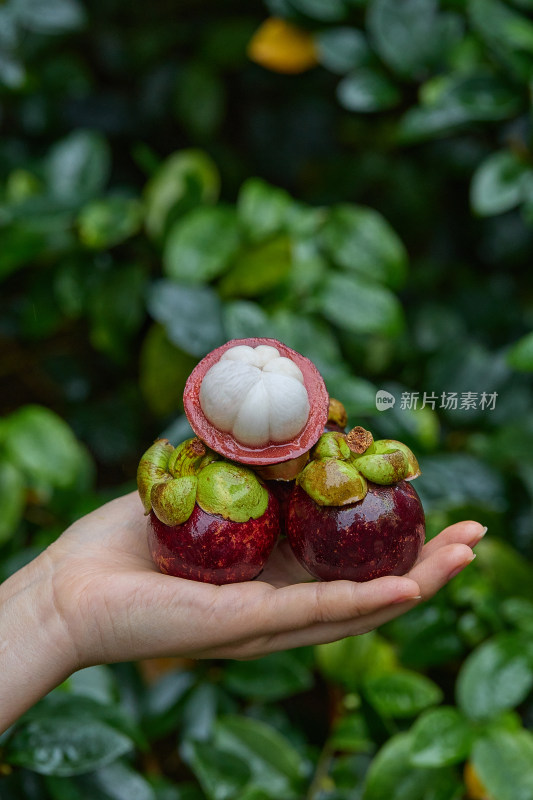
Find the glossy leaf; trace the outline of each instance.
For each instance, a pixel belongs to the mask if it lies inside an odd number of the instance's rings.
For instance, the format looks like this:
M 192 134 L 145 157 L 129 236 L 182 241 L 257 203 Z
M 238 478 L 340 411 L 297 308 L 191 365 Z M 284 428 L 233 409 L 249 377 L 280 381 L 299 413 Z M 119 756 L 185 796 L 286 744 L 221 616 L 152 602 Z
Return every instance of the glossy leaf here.
M 289 195 L 283 190 L 268 184 L 264 181 L 257 178 L 250 178 L 241 187 L 237 202 L 237 208 L 239 221 L 249 241 L 260 241 L 281 232 L 284 228 L 288 217 L 292 201 Z
M 240 239 L 235 211 L 228 207 L 219 206 L 214 208 L 202 207 L 192 210 L 183 218 L 176 222 L 169 232 L 165 245 L 163 260 L 166 275 L 177 282 L 192 285 L 201 284 L 219 276 L 227 269 L 236 255 L 240 245 Z
M 409 733 L 401 733 L 392 737 L 381 749 L 373 760 L 367 774 L 362 799 L 367 800 L 384 800 L 389 797 L 393 800 L 456 800 L 460 786 L 453 773 L 446 769 L 414 768 L 409 762 L 412 743 L 412 739 Z
M 321 64 L 333 73 L 344 74 L 366 64 L 370 57 L 370 49 L 364 35 L 361 31 L 351 27 L 335 27 L 327 28 L 319 33 L 317 37 L 318 56 Z
M 428 767 L 432 768 L 446 766 L 464 761 L 468 757 L 474 738 L 474 731 L 467 721 L 455 707 L 441 707 L 426 711 L 419 717 L 411 729 L 410 734 L 412 738 L 410 762 L 417 767 Z
M 471 653 L 463 664 L 458 677 L 457 686 L 457 700 L 460 707 L 470 719 L 481 720 L 494 718 L 503 711 L 515 707 L 523 701 L 533 687 L 533 652 L 527 638 L 518 633 L 505 633 L 493 638 L 481 645 Z
M 146 225 L 149 235 L 155 238 L 160 238 L 171 222 L 184 212 L 201 203 L 212 203 L 218 198 L 220 179 L 216 165 L 205 153 L 199 150 L 181 150 L 164 161 L 145 187 Z
M 101 134 L 94 131 L 78 130 L 58 142 L 51 150 L 46 161 L 46 173 L 47 185 L 51 194 L 57 198 L 76 205 L 81 201 L 92 197 L 103 190 L 108 180 L 110 169 L 110 153 L 108 144 Z
M 310 671 L 294 653 L 288 651 L 269 655 L 249 663 L 234 661 L 230 662 L 224 671 L 224 685 L 231 691 L 240 696 L 249 697 L 266 701 L 275 701 L 310 689 L 313 684 L 313 679 Z
M 251 771 L 245 760 L 229 752 L 204 741 L 188 741 L 182 748 L 182 756 L 196 776 L 208 800 L 234 800 L 247 785 L 251 776 Z
M 113 761 L 133 748 L 133 742 L 125 734 L 109 725 L 104 721 L 96 718 L 81 721 L 73 718 L 45 718 L 33 720 L 20 727 L 10 739 L 6 757 L 10 763 L 25 767 L 41 774 L 51 774 L 61 776 L 77 775 L 88 772 Z
M 345 638 L 332 643 L 320 645 L 315 648 L 317 663 L 322 675 L 328 679 L 342 684 L 351 690 L 360 688 L 365 678 L 374 675 L 385 674 L 394 670 L 397 664 L 394 650 L 390 643 L 374 631 L 363 635 Z
M 192 287 L 161 280 L 152 285 L 148 298 L 148 309 L 153 317 L 164 326 L 169 340 L 191 356 L 202 356 L 224 342 L 224 336 L 222 325 L 220 301 L 215 292 L 208 287 Z
M 432 67 L 437 66 L 461 36 L 462 26 L 460 18 L 453 14 L 439 12 L 438 3 L 434 0 L 404 0 L 400 3 L 389 0 L 370 0 L 368 23 L 373 43 L 382 59 L 394 70 L 401 75 L 422 76 Z
M 234 264 L 221 281 L 219 288 L 223 297 L 255 297 L 275 288 L 284 283 L 290 273 L 292 261 L 290 240 L 283 235 L 270 240 L 253 248 L 243 250 L 236 258 Z
M 289 742 L 273 728 L 260 721 L 245 717 L 229 716 L 219 720 L 215 727 L 215 740 L 221 748 L 244 761 L 250 769 L 254 787 L 261 789 L 272 798 L 285 797 L 289 800 L 300 798 L 307 771 L 307 763 Z
M 371 68 L 361 68 L 345 76 L 337 87 L 337 96 L 341 105 L 349 111 L 358 112 L 377 112 L 392 108 L 400 103 L 401 95 L 397 87 L 383 74 Z
M 386 336 L 395 336 L 403 329 L 403 314 L 398 299 L 387 288 L 360 276 L 331 273 L 327 278 L 323 289 L 318 300 L 319 309 L 328 321 L 347 331 L 360 334 L 380 333 Z
M 3 430 L 3 446 L 9 459 L 32 484 L 53 488 L 65 488 L 73 485 L 90 467 L 88 455 L 68 425 L 52 411 L 42 406 L 28 405 L 21 408 L 6 418 Z
M 374 676 L 370 675 L 366 677 L 363 686 L 365 695 L 373 707 L 383 716 L 400 718 L 414 716 L 424 709 L 441 701 L 443 696 L 442 689 L 424 675 L 404 670 Z
M 142 205 L 136 200 L 116 196 L 93 201 L 83 208 L 77 220 L 80 239 L 86 247 L 97 249 L 104 249 L 117 245 L 139 232 L 142 221 Z
M 517 206 L 524 198 L 524 188 L 533 177 L 533 170 L 511 151 L 503 150 L 492 154 L 483 162 L 474 174 L 471 187 L 471 203 L 475 212 L 482 216 L 489 216 L 507 211 Z
M 529 730 L 518 730 L 511 732 L 495 732 L 490 737 L 484 738 L 477 742 L 474 748 L 472 756 L 472 763 L 482 783 L 486 788 L 490 795 L 498 800 L 517 800 L 517 798 L 528 798 L 533 796 L 533 736 Z
M 407 256 L 404 246 L 395 232 L 382 215 L 372 209 L 361 206 L 349 205 L 340 205 L 332 208 L 328 215 L 321 234 L 324 249 L 333 262 L 348 271 L 363 275 L 393 287 L 401 286 L 406 276 Z

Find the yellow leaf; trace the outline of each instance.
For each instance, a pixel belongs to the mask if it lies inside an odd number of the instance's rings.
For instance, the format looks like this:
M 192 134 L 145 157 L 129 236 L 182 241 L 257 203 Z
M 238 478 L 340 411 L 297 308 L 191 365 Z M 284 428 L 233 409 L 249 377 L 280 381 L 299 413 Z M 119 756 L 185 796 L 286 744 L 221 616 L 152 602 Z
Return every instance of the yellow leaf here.
M 260 27 L 249 42 L 248 49 L 248 54 L 251 60 L 267 69 L 286 74 L 294 74 L 303 72 L 317 65 L 318 61 L 313 35 L 296 27 L 279 18 L 269 18 Z

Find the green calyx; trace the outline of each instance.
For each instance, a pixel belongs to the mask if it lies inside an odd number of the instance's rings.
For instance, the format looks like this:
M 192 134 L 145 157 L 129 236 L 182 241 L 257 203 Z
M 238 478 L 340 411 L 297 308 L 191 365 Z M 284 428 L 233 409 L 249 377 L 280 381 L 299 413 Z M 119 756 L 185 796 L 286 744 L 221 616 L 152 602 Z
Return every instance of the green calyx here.
M 206 512 L 220 515 L 237 523 L 262 516 L 268 506 L 268 492 L 251 470 L 220 459 L 218 455 L 204 445 L 197 437 L 182 442 L 176 449 L 167 440 L 161 439 L 156 441 L 141 458 L 137 474 L 138 490 L 147 515 L 152 510 L 160 521 L 169 526 L 181 525 L 188 520 L 196 503 Z
M 223 461 L 208 464 L 200 473 L 198 477 L 198 487 L 196 501 L 201 508 L 208 513 L 220 515 L 225 518 L 237 522 L 243 522 L 261 517 L 267 509 L 269 495 L 267 490 L 260 482 L 252 470 L 237 464 Z
M 328 432 L 323 434 L 311 452 L 311 460 L 298 476 L 296 481 L 318 505 L 329 506 L 342 506 L 362 500 L 368 491 L 367 480 L 380 485 L 391 485 L 403 480 L 411 480 L 420 474 L 418 463 L 412 451 L 403 443 L 392 440 L 383 440 L 373 441 L 372 435 L 363 428 L 357 427 L 346 435 L 339 432 Z

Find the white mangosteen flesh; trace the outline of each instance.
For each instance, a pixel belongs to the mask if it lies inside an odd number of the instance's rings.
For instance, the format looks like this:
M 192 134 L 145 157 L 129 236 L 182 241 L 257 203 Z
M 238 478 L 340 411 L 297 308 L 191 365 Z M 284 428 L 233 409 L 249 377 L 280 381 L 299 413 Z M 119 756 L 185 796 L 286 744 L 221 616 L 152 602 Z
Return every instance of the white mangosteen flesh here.
M 285 442 L 298 435 L 308 421 L 310 411 L 309 400 L 302 373 L 298 366 L 288 358 L 281 357 L 277 348 L 263 345 L 254 348 L 246 345 L 241 345 L 226 350 L 220 359 L 204 376 L 200 389 L 200 405 L 205 416 L 211 424 L 220 430 L 231 434 L 241 444 L 249 446 L 263 446 L 270 442 L 277 443 Z

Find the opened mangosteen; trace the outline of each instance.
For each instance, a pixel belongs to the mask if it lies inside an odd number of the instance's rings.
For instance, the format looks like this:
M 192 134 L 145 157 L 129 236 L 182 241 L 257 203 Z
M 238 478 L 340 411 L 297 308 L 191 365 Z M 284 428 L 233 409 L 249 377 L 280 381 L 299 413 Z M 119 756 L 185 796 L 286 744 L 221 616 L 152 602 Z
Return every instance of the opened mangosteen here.
M 277 499 L 249 468 L 226 461 L 195 437 L 174 448 L 166 439 L 158 439 L 141 458 L 137 476 L 139 492 L 148 518 L 148 541 L 153 561 L 162 572 L 179 577 L 218 584 L 251 580 L 261 572 L 276 542 L 279 532 L 279 507 Z
M 250 338 L 231 341 L 211 352 L 195 367 L 186 384 L 184 394 L 185 413 L 195 434 L 213 450 L 226 458 L 258 468 L 264 480 L 290 480 L 299 473 L 307 461 L 307 453 L 320 437 L 328 417 L 329 397 L 322 377 L 311 361 L 275 339 Z
M 410 449 L 400 442 L 389 440 L 373 441 L 371 434 L 359 426 L 346 435 L 338 431 L 324 433 L 311 452 L 311 460 L 297 478 L 286 505 L 286 533 L 295 556 L 311 575 L 322 580 L 348 579 L 360 582 L 387 575 L 402 575 L 409 571 L 418 558 L 425 539 L 425 520 L 421 502 L 410 481 L 420 473 L 417 461 Z

